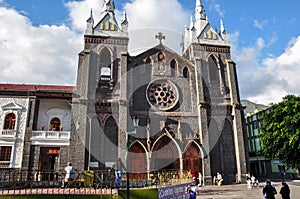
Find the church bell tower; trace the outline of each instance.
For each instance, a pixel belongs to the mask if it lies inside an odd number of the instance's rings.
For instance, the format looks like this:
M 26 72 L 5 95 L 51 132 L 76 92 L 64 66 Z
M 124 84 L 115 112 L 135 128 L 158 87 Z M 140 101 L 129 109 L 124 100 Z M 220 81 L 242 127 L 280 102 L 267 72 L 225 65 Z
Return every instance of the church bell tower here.
M 220 30 L 217 30 L 211 26 L 201 0 L 196 0 L 195 13 L 195 20 L 191 17 L 190 27 L 186 27 L 183 40 L 183 56 L 195 64 L 197 81 L 197 85 L 198 117 L 200 118 L 199 129 L 201 133 L 202 145 L 206 152 L 204 161 L 204 175 L 208 177 L 215 176 L 217 172 L 221 172 L 224 178 L 229 181 L 237 176 L 240 182 L 243 175 L 247 172 L 248 160 L 246 153 L 247 147 L 244 139 L 246 138 L 243 120 L 243 108 L 240 101 L 236 70 L 236 63 L 231 59 L 230 48 L 227 33 L 221 19 L 220 24 Z
M 126 85 L 117 83 L 119 79 L 124 79 L 126 74 L 128 46 L 128 23 L 126 13 L 124 13 L 120 26 L 115 17 L 115 6 L 113 0 L 105 0 L 102 10 L 102 15 L 99 22 L 95 24 L 92 11 L 88 20 L 84 37 L 84 48 L 79 54 L 77 88 L 73 98 L 73 107 L 72 105 L 73 121 L 72 140 L 70 148 L 70 160 L 76 162 L 76 167 L 83 170 L 92 169 L 100 170 L 112 165 L 120 157 L 119 142 L 121 141 L 120 132 L 122 125 L 119 120 L 119 112 L 125 111 L 121 104 L 126 102 L 125 97 L 127 92 L 121 87 Z

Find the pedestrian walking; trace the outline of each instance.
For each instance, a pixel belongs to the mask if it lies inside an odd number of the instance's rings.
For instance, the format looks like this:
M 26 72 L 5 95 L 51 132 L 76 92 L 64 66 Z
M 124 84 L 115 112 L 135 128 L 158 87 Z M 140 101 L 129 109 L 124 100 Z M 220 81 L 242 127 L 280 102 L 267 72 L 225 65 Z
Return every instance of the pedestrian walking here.
M 290 199 L 290 190 L 288 184 L 286 182 L 282 182 L 280 192 L 279 191 L 280 195 L 281 193 L 282 199 Z
M 187 183 L 186 188 L 186 194 L 190 195 L 189 196 L 189 199 L 196 199 L 197 193 L 197 187 L 195 183 L 191 183 L 190 187 Z
M 62 182 L 62 188 L 64 188 L 66 184 L 67 183 L 74 180 L 75 174 L 75 168 L 70 161 L 69 163 L 68 161 L 68 163 L 64 170 L 65 170 L 66 174 L 65 177 Z
M 284 170 L 281 170 L 281 174 L 282 182 L 286 181 L 285 180 L 285 174 L 286 174 Z
M 275 199 L 275 194 L 276 196 L 277 192 L 274 186 L 272 185 L 270 180 L 268 180 L 270 179 L 266 180 L 266 184 L 263 188 L 263 195 L 264 199 Z

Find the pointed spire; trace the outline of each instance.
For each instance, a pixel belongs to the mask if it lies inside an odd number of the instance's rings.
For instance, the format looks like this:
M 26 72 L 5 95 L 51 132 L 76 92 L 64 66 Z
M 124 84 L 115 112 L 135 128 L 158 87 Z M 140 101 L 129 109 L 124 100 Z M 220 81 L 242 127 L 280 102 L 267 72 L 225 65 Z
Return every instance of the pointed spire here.
M 196 0 L 195 15 L 196 21 L 201 19 L 205 19 L 206 18 L 206 14 L 204 8 L 202 4 L 202 1 L 200 0 Z
M 128 32 L 128 23 L 126 11 L 125 12 L 124 10 L 123 15 L 121 22 L 121 27 L 123 32 Z
M 194 23 L 193 18 L 191 15 L 190 22 L 190 29 L 191 31 L 194 26 Z
M 103 10 L 101 11 L 106 12 L 114 12 L 115 7 L 114 0 L 105 0 L 103 7 Z
M 196 0 L 196 8 L 198 6 L 202 6 L 202 1 L 200 0 Z
M 125 10 L 123 13 L 123 14 L 121 22 L 121 24 L 125 24 L 124 25 L 128 24 L 127 15 Z
M 201 0 L 196 0 L 195 15 L 195 24 L 194 26 L 197 32 L 197 36 L 199 36 L 199 35 L 208 23 L 208 19 L 205 12 L 204 7 Z
M 226 33 L 222 19 L 220 21 L 220 33 L 222 34 L 226 34 Z
M 90 16 L 88 20 L 86 21 L 89 23 L 94 23 L 93 15 L 92 10 L 91 8 L 90 15 Z
M 87 24 L 85 34 L 93 34 L 94 19 L 93 18 L 92 10 L 91 8 L 90 16 L 88 20 L 87 19 Z

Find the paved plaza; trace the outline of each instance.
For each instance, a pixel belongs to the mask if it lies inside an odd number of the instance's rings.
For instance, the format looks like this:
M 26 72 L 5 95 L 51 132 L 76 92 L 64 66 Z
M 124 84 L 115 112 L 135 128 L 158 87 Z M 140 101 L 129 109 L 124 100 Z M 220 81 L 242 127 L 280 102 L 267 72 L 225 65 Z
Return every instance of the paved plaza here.
M 197 198 L 202 199 L 215 199 L 219 198 L 226 199 L 245 199 L 249 198 L 254 199 L 262 199 L 263 197 L 262 193 L 262 189 L 265 183 L 261 182 L 258 187 L 255 187 L 251 189 L 248 189 L 246 184 L 226 185 L 220 187 L 216 186 L 206 186 L 198 188 L 199 192 Z M 297 181 L 293 181 L 287 182 L 290 188 L 291 192 L 291 199 L 296 199 L 300 198 L 300 182 L 299 180 Z M 275 187 L 278 193 L 275 198 L 277 199 L 281 199 L 281 195 L 279 193 L 281 185 L 281 182 L 272 182 L 272 183 Z

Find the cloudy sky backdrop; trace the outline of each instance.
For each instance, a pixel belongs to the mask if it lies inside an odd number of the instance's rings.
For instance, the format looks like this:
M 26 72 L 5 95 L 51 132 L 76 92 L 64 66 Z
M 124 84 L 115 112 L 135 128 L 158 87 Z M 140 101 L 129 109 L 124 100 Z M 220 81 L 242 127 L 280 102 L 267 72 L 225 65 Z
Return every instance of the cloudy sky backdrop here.
M 275 103 L 281 100 L 284 95 L 291 94 L 300 95 L 300 16 L 299 11 L 300 3 L 296 0 L 291 0 L 287 3 L 283 1 L 259 0 L 248 1 L 230 0 L 202 0 L 207 15 L 212 26 L 219 29 L 220 24 L 219 20 L 222 19 L 228 34 L 232 50 L 232 58 L 237 64 L 237 69 L 241 98 L 264 104 Z M 52 84 L 63 85 L 76 85 L 77 54 L 83 49 L 83 33 L 92 8 L 96 24 L 100 19 L 103 0 L 28 0 L 24 1 L 18 0 L 0 0 L 0 83 Z M 154 35 L 158 32 L 163 32 L 166 36 L 165 44 L 176 52 L 181 53 L 179 44 L 185 25 L 189 25 L 190 16 L 194 14 L 195 0 L 115 0 L 116 8 L 116 16 L 119 21 L 124 10 L 126 10 L 129 22 L 130 36 L 129 52 L 133 54 L 157 45 L 157 41 Z

